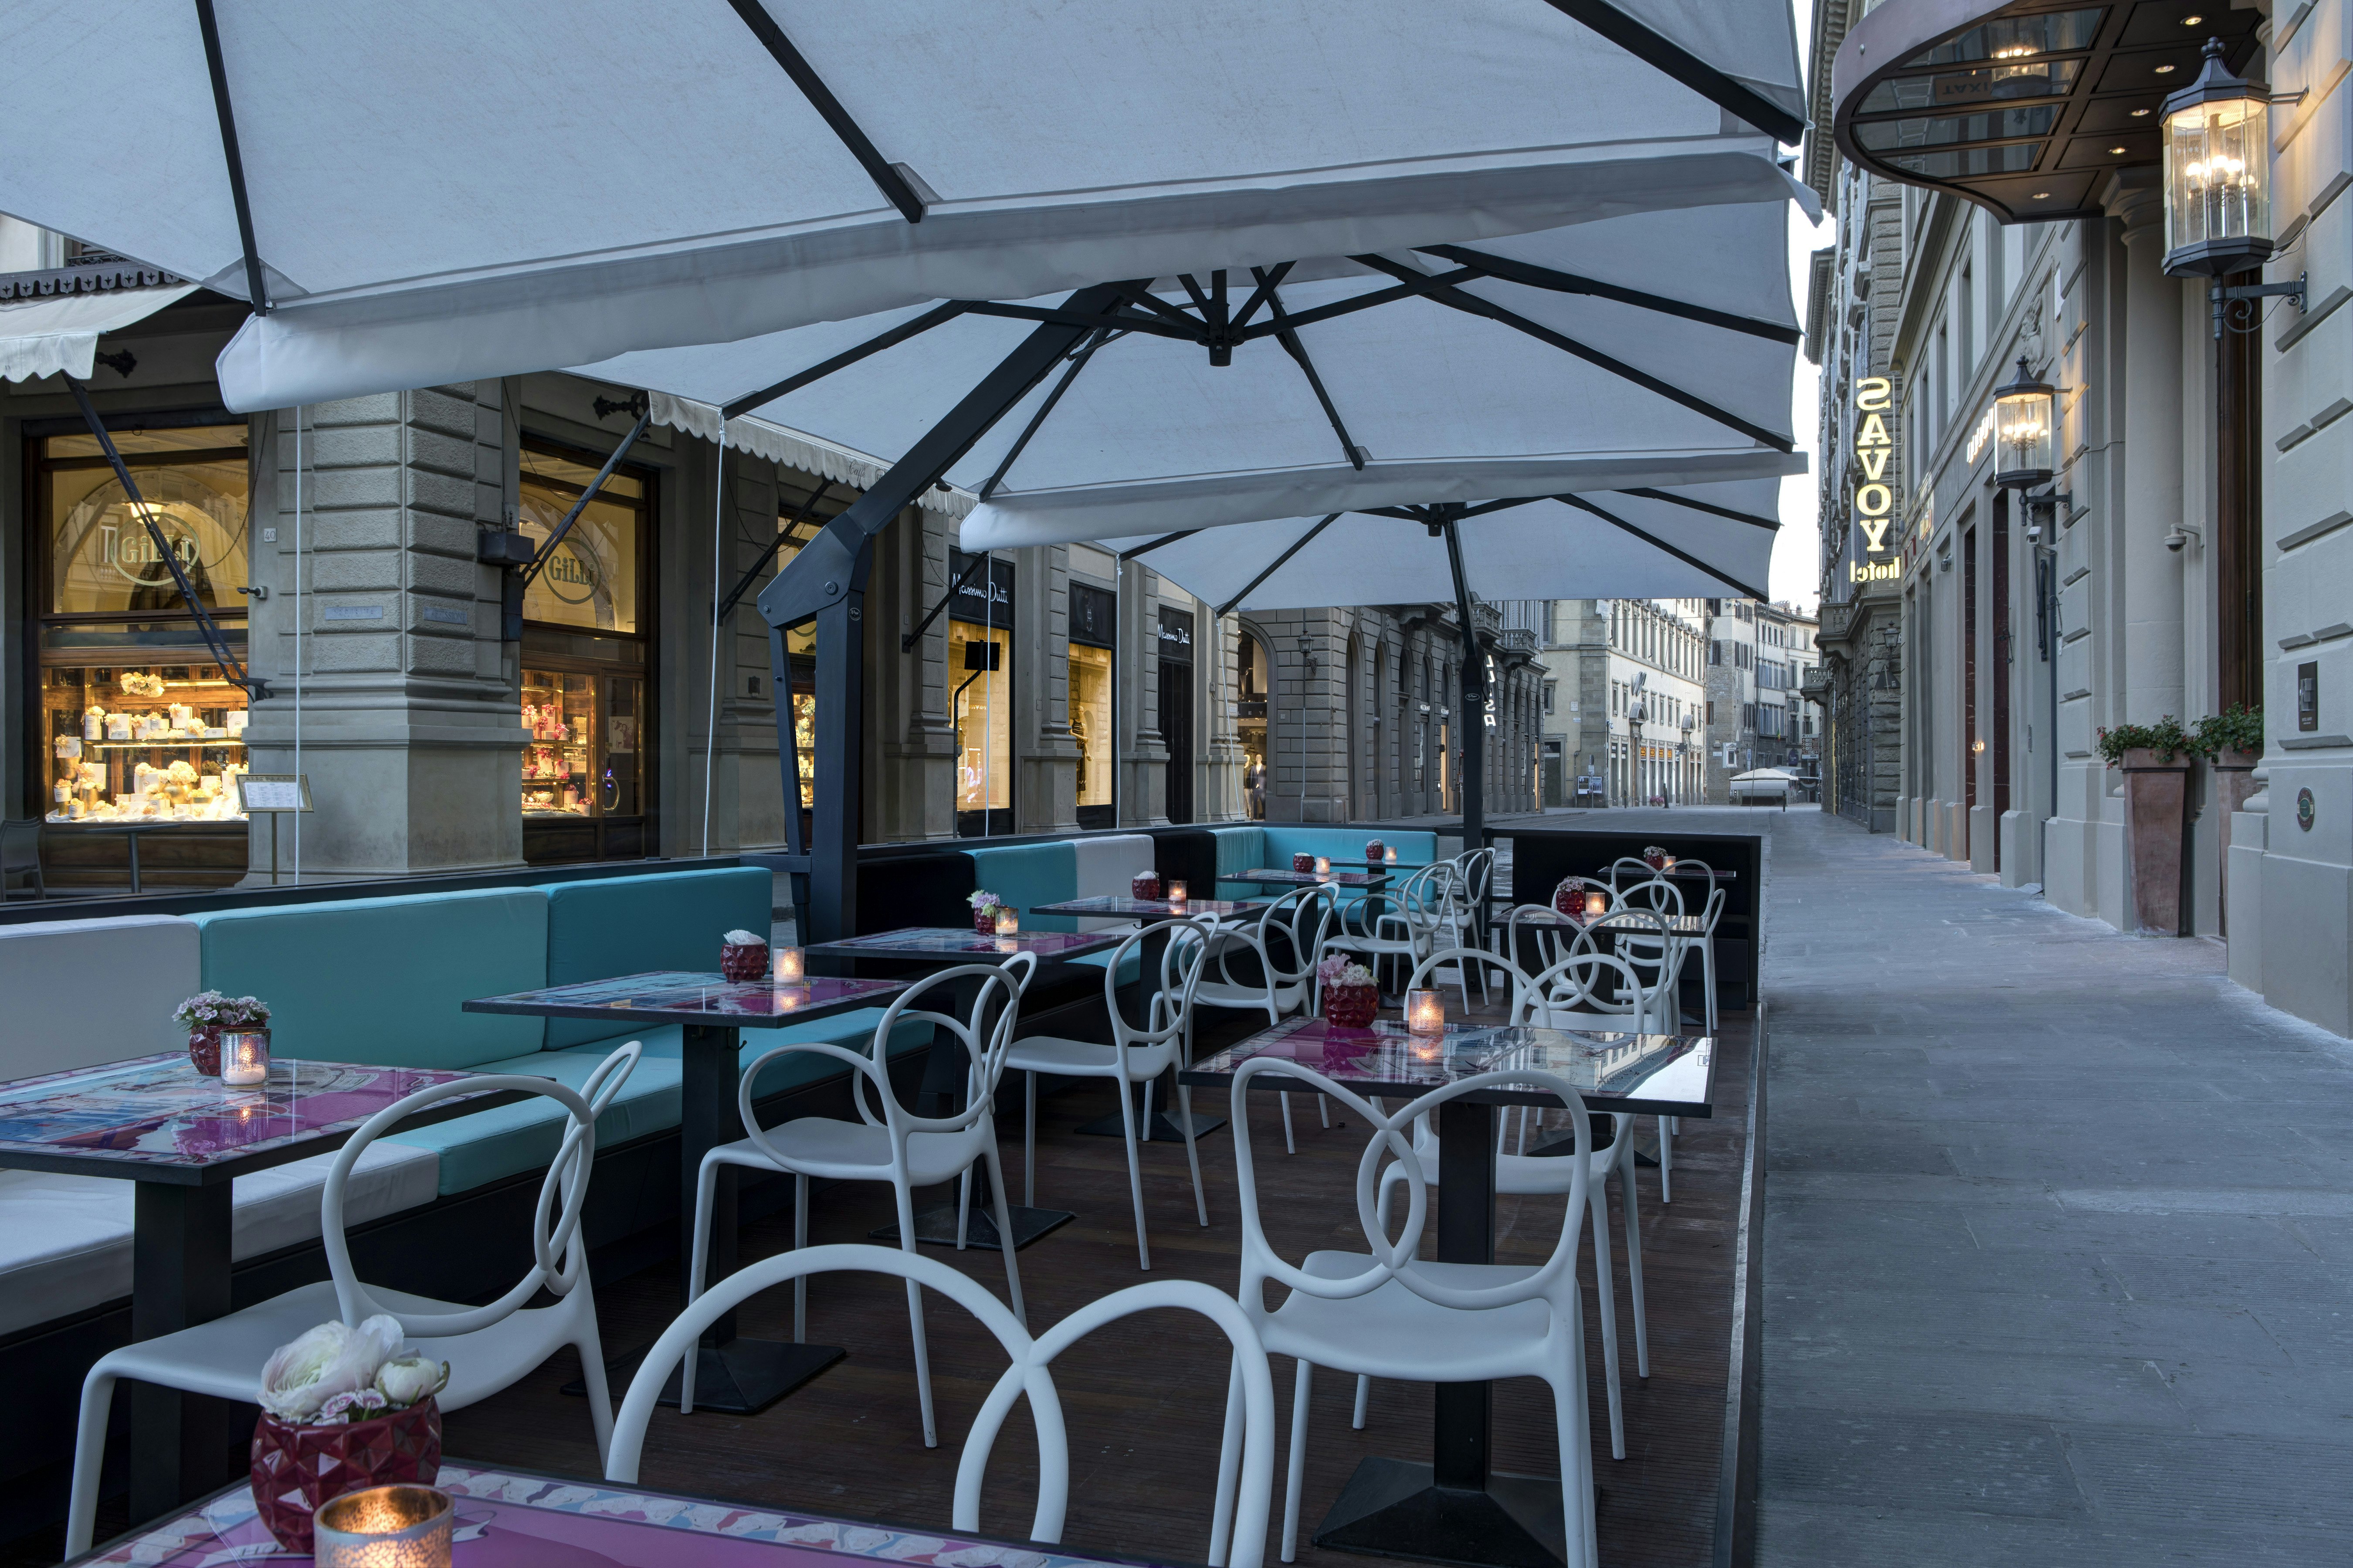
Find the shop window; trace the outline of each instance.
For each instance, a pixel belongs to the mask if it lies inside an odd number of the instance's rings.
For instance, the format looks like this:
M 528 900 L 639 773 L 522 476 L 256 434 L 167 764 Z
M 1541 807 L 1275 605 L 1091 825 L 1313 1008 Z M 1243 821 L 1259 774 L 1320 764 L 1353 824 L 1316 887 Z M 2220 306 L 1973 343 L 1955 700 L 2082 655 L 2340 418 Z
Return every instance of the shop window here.
M 42 766 L 28 771 L 36 808 L 50 823 L 200 823 L 242 820 L 234 780 L 246 767 L 247 697 L 213 658 L 166 563 L 92 434 L 71 428 L 27 441 L 37 527 L 28 532 L 39 595 L 34 680 Z M 248 581 L 248 458 L 246 424 L 239 421 L 114 431 L 113 437 L 164 543 L 235 650 L 246 642 L 243 588 Z M 200 855 L 207 870 L 242 868 L 242 842 L 226 848 L 218 868 Z
M 525 621 L 630 635 L 639 632 L 639 581 L 649 477 L 624 468 L 610 476 L 564 537 L 526 592 L 523 615 Z M 535 442 L 525 442 L 522 453 L 519 529 L 542 552 L 602 464 Z
M 531 738 L 523 755 L 522 807 L 526 820 L 557 817 L 635 817 L 642 816 L 643 770 L 641 712 L 645 682 L 640 679 L 609 673 L 564 672 L 525 668 L 522 679 L 522 722 Z
M 1236 714 L 1237 738 L 1243 753 L 1245 808 L 1250 820 L 1265 818 L 1268 781 L 1271 668 L 1266 647 L 1258 638 L 1246 632 L 1240 638 Z M 1405 667 L 1399 664 L 1401 685 Z
M 1015 569 L 1011 562 L 993 559 L 955 594 L 949 611 L 948 652 L 956 755 L 955 792 L 957 832 L 960 837 L 984 837 L 1013 831 L 1011 744 L 1014 702 L 1012 628 Z M 951 582 L 962 580 L 972 560 L 960 552 L 950 552 Z
M 1076 795 L 1079 825 L 1086 829 L 1113 826 L 1116 743 L 1113 714 L 1114 597 L 1110 592 L 1074 582 L 1069 586 L 1067 697 L 1068 728 L 1079 749 Z

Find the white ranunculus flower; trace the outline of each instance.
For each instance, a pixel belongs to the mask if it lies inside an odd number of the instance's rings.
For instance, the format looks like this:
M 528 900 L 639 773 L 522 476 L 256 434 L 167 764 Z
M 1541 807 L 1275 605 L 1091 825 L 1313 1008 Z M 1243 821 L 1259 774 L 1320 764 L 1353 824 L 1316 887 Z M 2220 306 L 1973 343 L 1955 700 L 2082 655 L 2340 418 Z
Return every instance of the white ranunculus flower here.
M 412 1352 L 385 1362 L 376 1374 L 375 1386 L 394 1406 L 410 1406 L 438 1392 L 448 1382 L 448 1363 L 432 1361 Z
M 733 945 L 765 945 L 765 939 L 747 930 L 736 929 L 723 934 L 723 942 Z
M 264 1367 L 258 1399 L 262 1407 L 281 1420 L 299 1423 L 311 1420 L 330 1397 L 372 1386 L 380 1368 L 399 1346 L 402 1334 L 396 1320 L 380 1313 L 353 1329 L 337 1321 L 317 1326 L 275 1352 Z

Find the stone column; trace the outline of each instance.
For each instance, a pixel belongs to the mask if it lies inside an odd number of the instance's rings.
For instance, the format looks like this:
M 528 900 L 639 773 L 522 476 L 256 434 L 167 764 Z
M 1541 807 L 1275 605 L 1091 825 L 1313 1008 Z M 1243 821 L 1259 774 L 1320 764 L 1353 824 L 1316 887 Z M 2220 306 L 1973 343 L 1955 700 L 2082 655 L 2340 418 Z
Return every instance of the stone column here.
M 516 868 L 522 862 L 519 765 L 523 742 L 512 651 L 501 645 L 499 571 L 476 563 L 478 531 L 501 523 L 504 489 L 501 384 L 487 382 L 333 402 L 272 416 L 263 426 L 271 449 L 259 467 L 275 479 L 253 498 L 252 580 L 271 594 L 251 608 L 251 658 L 273 695 L 252 709 L 249 758 L 254 772 L 295 773 L 300 657 L 300 771 L 309 777 L 314 811 L 300 820 L 301 877 L 307 880 Z M 268 881 L 271 825 L 260 816 L 251 823 L 251 881 Z M 279 826 L 281 876 L 290 880 L 297 824 L 289 816 Z

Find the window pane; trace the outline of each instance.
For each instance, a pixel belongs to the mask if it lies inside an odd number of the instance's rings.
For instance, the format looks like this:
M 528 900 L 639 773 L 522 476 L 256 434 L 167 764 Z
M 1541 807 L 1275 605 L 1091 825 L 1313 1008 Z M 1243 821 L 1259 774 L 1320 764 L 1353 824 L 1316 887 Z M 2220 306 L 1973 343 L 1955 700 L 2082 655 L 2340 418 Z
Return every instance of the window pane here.
M 961 621 L 951 621 L 949 630 L 949 675 L 961 685 L 954 716 L 957 748 L 957 810 L 1009 809 L 1011 789 L 1010 742 L 1012 695 L 1010 636 L 1004 628 L 991 629 Z M 997 670 L 967 671 L 965 647 L 985 641 L 997 646 Z
M 1952 143 L 2045 134 L 2056 121 L 2061 106 L 2055 103 L 1962 115 L 1927 117 L 1862 122 L 1853 128 L 1859 144 L 1873 150 L 1931 147 Z
M 1989 148 L 1982 147 L 1892 156 L 1885 160 L 1890 165 L 1930 178 L 1949 178 L 2031 171 L 2044 143 L 2031 142 Z
M 1112 658 L 1109 650 L 1079 644 L 1070 645 L 1069 695 L 1070 729 L 1080 748 L 1076 803 L 1081 805 L 1109 805 L 1112 802 Z
M 2032 61 L 1892 79 L 1874 86 L 1856 112 L 1862 114 L 1958 108 L 1991 101 L 2064 96 L 2073 88 L 2084 62 L 2079 58 Z
M 579 517 L 525 594 L 523 615 L 527 620 L 626 633 L 638 631 L 638 564 L 644 486 L 641 481 L 617 470 Z M 533 449 L 523 451 L 519 530 L 542 551 L 594 474 L 575 462 Z
M 171 573 L 112 468 L 101 462 L 58 463 L 76 441 L 95 450 L 95 437 L 50 437 L 43 443 L 42 483 L 50 537 L 49 612 L 68 614 L 185 614 L 185 605 Z M 237 589 L 248 584 L 248 473 L 245 456 L 221 451 L 245 445 L 242 426 L 220 426 L 193 431 L 124 433 L 125 445 L 135 437 L 187 437 L 221 454 L 210 460 L 132 463 L 132 472 L 147 511 L 208 610 L 243 610 Z
M 522 752 L 522 811 L 526 816 L 557 815 L 595 816 L 590 761 L 595 728 L 594 676 L 527 669 L 522 674 L 522 721 L 532 740 Z
M 50 821 L 241 820 L 234 778 L 245 770 L 246 694 L 209 664 L 153 664 L 132 667 L 50 668 L 42 676 L 40 721 L 47 767 L 45 814 Z

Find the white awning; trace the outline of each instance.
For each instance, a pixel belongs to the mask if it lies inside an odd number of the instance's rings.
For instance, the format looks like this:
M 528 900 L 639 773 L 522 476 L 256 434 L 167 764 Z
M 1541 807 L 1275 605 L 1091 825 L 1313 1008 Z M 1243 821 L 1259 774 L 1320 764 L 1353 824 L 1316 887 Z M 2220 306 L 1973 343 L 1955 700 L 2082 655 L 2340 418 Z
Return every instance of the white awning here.
M 1479 510 L 1457 522 L 1467 587 L 1483 600 L 1588 597 L 1765 597 L 1777 521 L 1778 480 L 1751 480 L 1651 489 L 1647 494 L 1606 489 Z M 1208 604 L 1244 611 L 1452 601 L 1455 592 L 1446 541 L 1431 532 L 1428 517 L 1349 512 L 1206 529 L 1155 546 L 1151 536 L 1102 540 L 1105 549 L 1139 552 L 1136 558 Z
M 1202 310 L 1181 279 L 1155 283 L 1156 316 L 1128 305 L 1117 336 L 1050 375 L 945 470 L 949 482 L 986 497 L 964 525 L 963 544 L 975 550 L 1143 534 L 1356 508 L 1766 478 L 1805 471 L 1790 434 L 1790 379 L 1799 333 L 1786 272 L 1787 182 L 1780 200 L 1637 214 L 1468 246 L 1300 261 L 1273 292 L 1314 377 L 1276 334 L 1271 308 L 1259 309 L 1224 366 L 1187 331 L 1203 327 Z M 755 406 L 762 416 L 860 452 L 904 454 L 1034 329 L 1036 321 L 963 313 Z M 582 368 L 584 375 L 730 405 L 923 320 L 930 304 L 852 322 L 819 324 L 754 340 L 633 354 Z M 1228 321 L 1238 321 L 1259 285 L 1248 271 L 1228 277 Z M 1469 272 L 1439 300 L 1405 291 L 1418 279 Z M 1021 306 L 1051 311 L 1066 302 L 1057 294 Z M 1386 295 L 1388 302 L 1343 311 L 1348 301 Z
M 677 343 L 724 342 L 945 298 L 1020 300 L 1107 280 L 1523 233 L 1574 218 L 1771 195 L 1774 170 L 1745 150 L 1799 136 L 1803 105 L 1789 0 L 1357 0 L 1341 6 L 1303 0 L 906 0 L 888 6 L 711 1 L 649 13 L 634 0 L 415 0 L 396 8 L 248 0 L 217 8 L 220 48 L 269 313 L 249 319 L 220 360 L 227 403 L 246 410 L 560 367 Z M 0 99 L 12 109 L 0 209 L 248 298 L 248 268 L 196 7 L 130 0 L 0 4 Z M 91 61 L 104 62 L 108 111 L 87 112 Z
M 870 486 L 890 466 L 881 458 L 749 416 L 724 420 L 727 446 L 775 462 L 861 489 Z M 651 422 L 714 441 L 718 439 L 723 417 L 717 406 L 655 391 L 649 395 Z M 919 504 L 951 520 L 962 520 L 973 510 L 976 500 L 968 490 L 928 490 Z
M 92 375 L 97 342 L 103 334 L 137 322 L 193 292 L 198 285 L 183 285 L 82 292 L 0 302 L 0 378 L 16 383 L 63 373 L 81 381 Z

